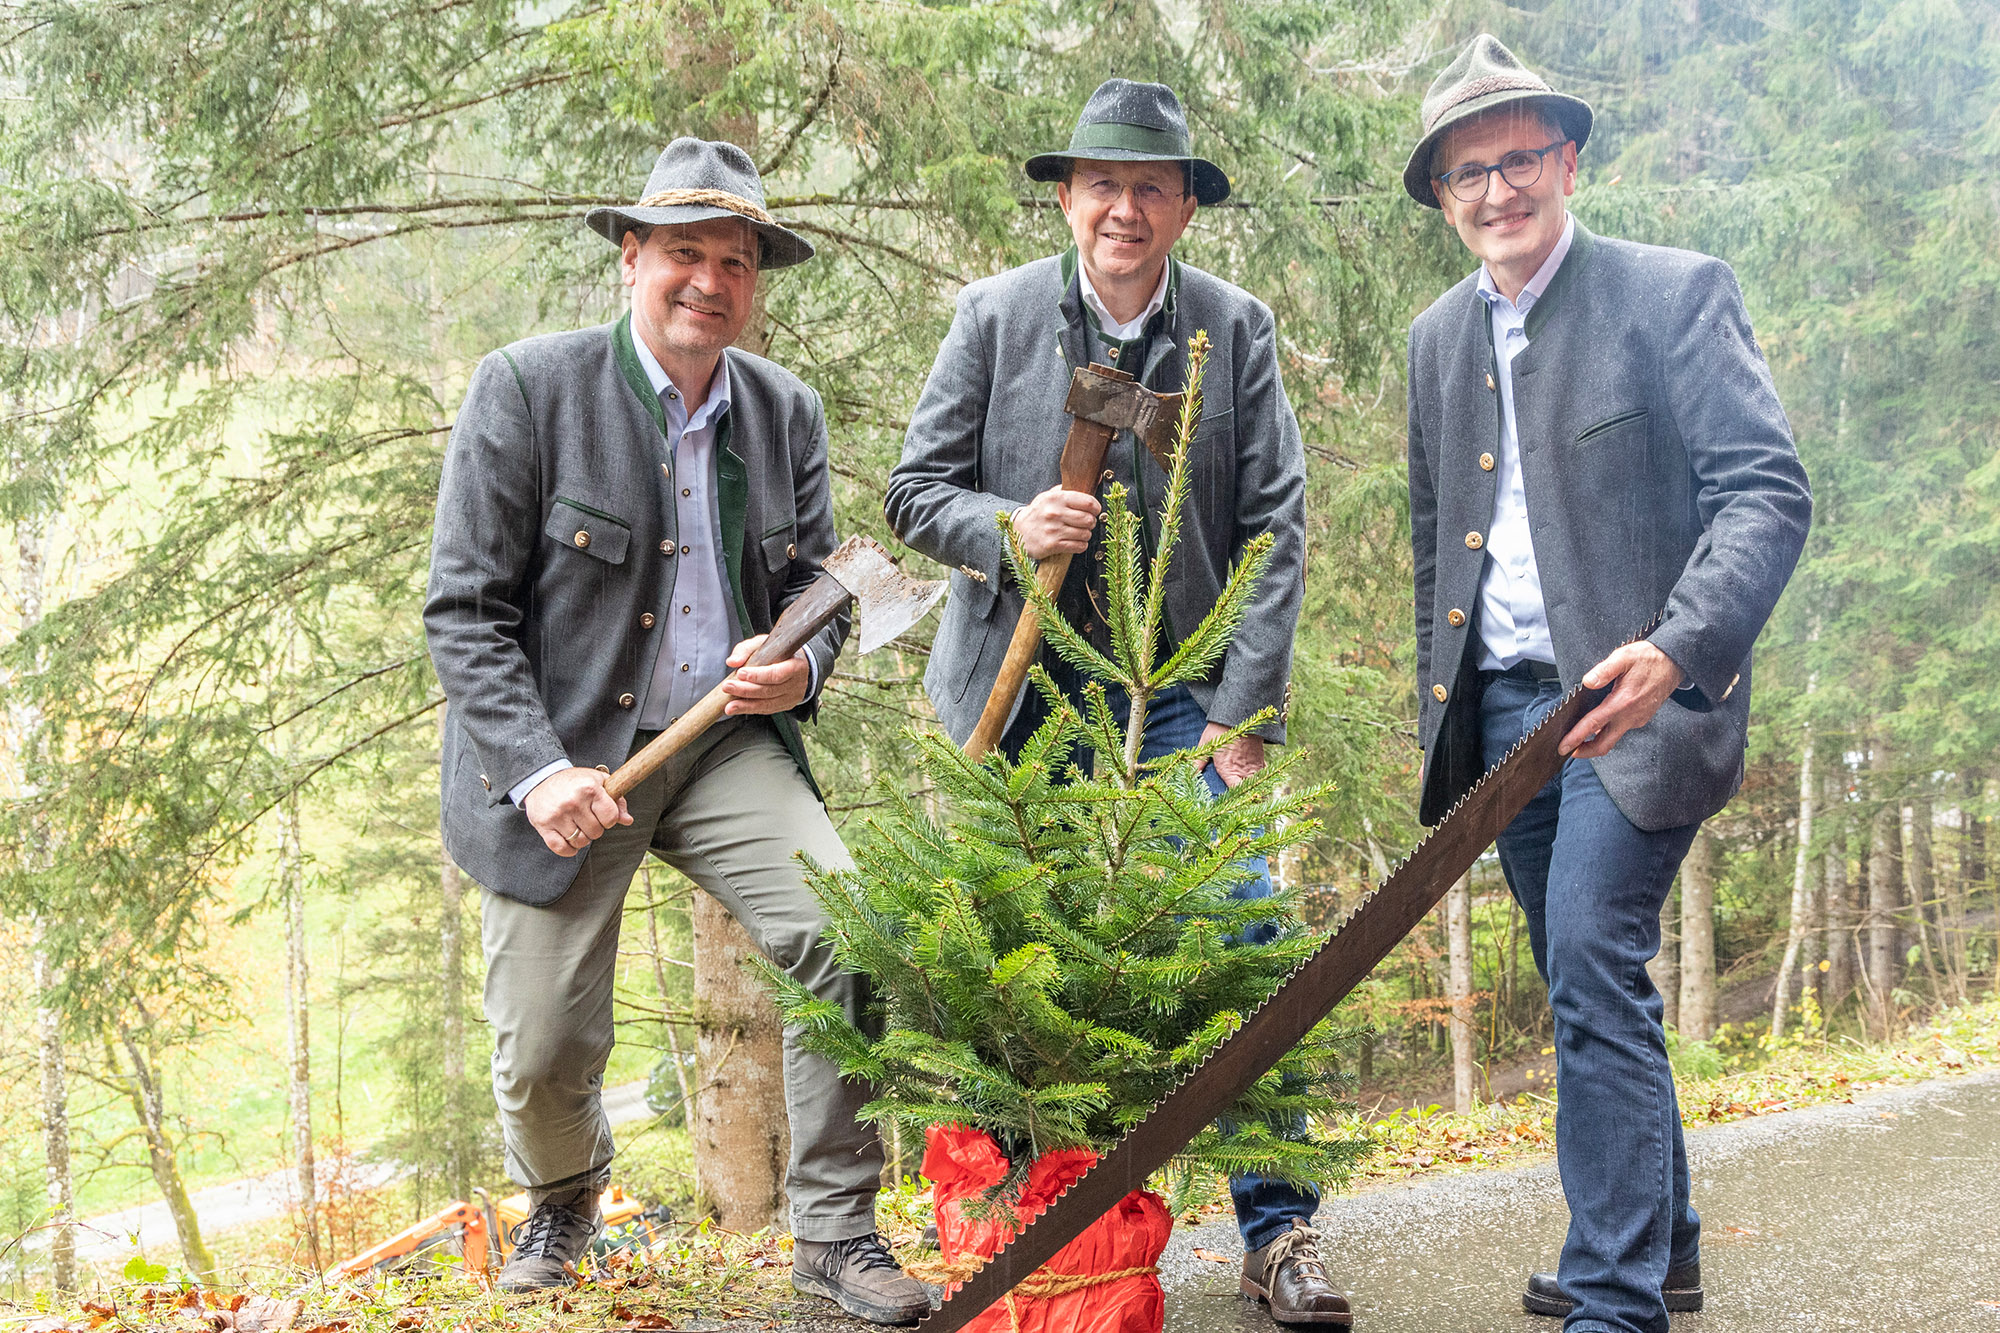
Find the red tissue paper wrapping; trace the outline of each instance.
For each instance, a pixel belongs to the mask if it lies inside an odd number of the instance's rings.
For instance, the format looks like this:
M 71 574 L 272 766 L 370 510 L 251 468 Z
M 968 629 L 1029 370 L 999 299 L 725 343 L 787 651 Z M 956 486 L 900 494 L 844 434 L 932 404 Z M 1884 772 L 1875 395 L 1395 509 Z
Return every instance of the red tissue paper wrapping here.
M 1160 1333 L 1165 1307 L 1156 1267 L 1173 1225 L 1163 1200 L 1152 1191 L 1134 1190 L 1061 1250 L 1008 1298 L 986 1309 L 966 1327 L 969 1333 Z M 929 1129 L 922 1173 L 929 1180 L 945 1269 L 964 1271 L 967 1259 L 989 1259 L 1019 1228 L 997 1207 L 981 1217 L 968 1216 L 963 1201 L 989 1191 L 1006 1176 L 1010 1164 L 991 1136 L 981 1131 L 954 1126 Z M 1012 1209 L 1013 1219 L 1024 1225 L 1095 1164 L 1098 1155 L 1085 1148 L 1048 1152 L 1030 1165 L 1024 1186 Z

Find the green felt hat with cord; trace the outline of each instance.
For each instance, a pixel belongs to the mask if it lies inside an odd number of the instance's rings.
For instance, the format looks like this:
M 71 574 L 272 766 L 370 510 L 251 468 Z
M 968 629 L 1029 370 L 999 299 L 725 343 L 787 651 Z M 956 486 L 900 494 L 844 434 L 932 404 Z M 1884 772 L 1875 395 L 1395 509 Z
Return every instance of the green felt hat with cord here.
M 1035 181 L 1058 182 L 1067 179 L 1072 161 L 1079 159 L 1109 161 L 1170 161 L 1186 164 L 1197 203 L 1209 207 L 1227 198 L 1231 189 L 1229 178 L 1216 164 L 1192 155 L 1191 140 L 1181 102 L 1167 85 L 1112 78 L 1100 85 L 1091 95 L 1078 119 L 1067 148 L 1030 157 L 1025 164 L 1026 174 Z

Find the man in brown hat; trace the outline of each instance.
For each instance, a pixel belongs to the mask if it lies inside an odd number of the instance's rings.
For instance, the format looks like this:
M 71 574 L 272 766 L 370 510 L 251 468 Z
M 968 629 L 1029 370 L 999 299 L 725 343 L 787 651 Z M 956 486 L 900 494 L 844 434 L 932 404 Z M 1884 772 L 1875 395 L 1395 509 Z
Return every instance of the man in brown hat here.
M 1056 601 L 1069 621 L 1108 651 L 1100 495 L 1062 489 L 1059 467 L 1068 418 L 1063 407 L 1073 368 L 1095 363 L 1125 370 L 1162 393 L 1183 390 L 1187 338 L 1204 329 L 1211 340 L 1189 502 L 1165 593 L 1170 634 L 1188 634 L 1213 607 L 1246 542 L 1266 531 L 1275 538 L 1266 572 L 1227 654 L 1207 678 L 1156 696 L 1147 715 L 1142 757 L 1150 760 L 1212 740 L 1269 707 L 1275 720 L 1217 751 L 1205 774 L 1212 791 L 1235 785 L 1264 766 L 1264 745 L 1284 740 L 1284 710 L 1304 569 L 1304 464 L 1300 432 L 1281 383 L 1271 310 L 1243 289 L 1181 261 L 1171 252 L 1197 212 L 1228 197 L 1231 183 L 1218 166 L 1194 155 L 1181 103 L 1166 85 L 1113 78 L 1092 93 L 1065 149 L 1029 158 L 1026 175 L 1053 184 L 1073 241 L 1069 249 L 967 286 L 917 405 L 883 506 L 890 525 L 910 546 L 957 570 L 925 676 L 925 688 L 949 735 L 964 744 L 988 702 L 1024 601 L 1005 570 L 997 513 L 1010 512 L 1030 558 L 1076 554 Z M 1245 1175 L 1230 1183 L 1246 1254 L 1241 1287 L 1282 1323 L 1346 1326 L 1352 1317 L 1322 1260 L 1313 1191 Z M 1167 479 L 1156 460 L 1125 430 L 1107 451 L 1104 477 L 1121 481 L 1144 520 L 1144 550 L 1154 550 Z M 1048 716 L 1044 699 L 1023 687 L 999 746 L 1015 755 Z M 1082 680 L 1051 648 L 1040 660 L 1060 689 L 1081 706 Z M 1270 897 L 1269 869 L 1259 857 L 1237 897 Z M 1127 700 L 1114 688 L 1109 703 L 1122 720 Z
M 736 145 L 682 137 L 661 153 L 639 205 L 592 210 L 586 222 L 618 247 L 631 313 L 606 326 L 525 340 L 487 356 L 476 369 L 448 446 L 439 497 L 426 619 L 432 656 L 451 709 L 441 765 L 445 842 L 454 860 L 490 891 L 483 910 L 487 1014 L 495 1033 L 493 1076 L 509 1171 L 534 1204 L 499 1281 L 503 1291 L 567 1285 L 590 1246 L 614 1148 L 599 1094 L 613 1038 L 613 984 L 623 899 L 649 850 L 726 904 L 766 955 L 815 993 L 857 1013 L 857 981 L 837 968 L 798 856 L 835 868 L 851 864 L 819 798 L 798 735 L 846 635 L 842 617 L 788 662 L 744 670 L 728 684 L 727 717 L 621 800 L 605 793 L 606 776 L 746 660 L 834 546 L 824 413 L 817 395 L 789 371 L 736 348 L 762 273 L 809 259 L 811 245 L 769 217 L 753 163 Z M 926 1289 L 902 1273 L 876 1230 L 874 1207 L 883 1155 L 872 1127 L 856 1118 L 869 1093 L 785 1036 L 794 1284 L 875 1323 L 912 1323 L 930 1308 Z
M 1750 650 L 1801 553 L 1812 508 L 1807 482 L 1729 266 L 1703 255 L 1593 236 L 1566 209 L 1593 117 L 1585 102 L 1555 92 L 1491 36 L 1479 36 L 1437 77 L 1423 103 L 1424 132 L 1403 173 L 1411 197 L 1442 212 L 1480 266 L 1415 320 L 1410 336 L 1408 437 L 1424 775 L 1420 815 L 1430 824 L 1574 686 L 1609 691 L 1559 743 L 1568 762 L 1497 841 L 1503 871 L 1524 914 L 1553 1012 L 1559 1098 L 1558 1163 L 1572 1221 L 1557 1272 L 1532 1274 L 1523 1301 L 1530 1313 L 1567 1316 L 1566 1333 L 1666 1333 L 1668 1311 L 1700 1308 L 1699 1239 L 1657 993 L 1645 967 L 1660 947 L 1658 912 L 1695 832 L 1741 785 L 1750 690 Z

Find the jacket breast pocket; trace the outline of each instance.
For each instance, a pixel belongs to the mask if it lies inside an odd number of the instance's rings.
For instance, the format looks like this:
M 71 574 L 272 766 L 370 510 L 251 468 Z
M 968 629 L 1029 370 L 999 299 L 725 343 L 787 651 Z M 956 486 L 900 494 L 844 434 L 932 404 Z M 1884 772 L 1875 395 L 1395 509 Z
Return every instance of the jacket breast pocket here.
M 1629 427 L 1638 427 L 1642 429 L 1649 412 L 1644 408 L 1622 410 L 1580 431 L 1575 438 L 1575 443 L 1581 445 Z
M 1203 518 L 1209 532 L 1227 535 L 1234 530 L 1236 471 L 1236 449 L 1234 413 L 1233 408 L 1202 416 L 1198 424 L 1190 456 L 1191 510 Z
M 772 529 L 763 535 L 761 542 L 766 570 L 773 575 L 783 574 L 796 557 L 795 523 L 787 522 Z
M 579 552 L 609 564 L 623 564 L 630 542 L 630 527 L 622 520 L 608 513 L 558 495 L 553 504 L 543 533 L 563 548 Z

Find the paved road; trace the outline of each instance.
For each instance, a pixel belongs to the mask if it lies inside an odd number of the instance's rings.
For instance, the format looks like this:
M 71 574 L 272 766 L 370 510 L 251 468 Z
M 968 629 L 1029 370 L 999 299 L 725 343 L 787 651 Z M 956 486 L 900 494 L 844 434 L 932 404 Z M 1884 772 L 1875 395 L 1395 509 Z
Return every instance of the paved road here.
M 1987 1073 L 1888 1091 L 1859 1104 L 1814 1108 L 1689 1133 L 1696 1206 L 1704 1216 L 1706 1312 L 1672 1317 L 1674 1333 L 2000 1333 L 2000 1075 Z M 1446 1177 L 1339 1198 L 1322 1207 L 1319 1220 L 1362 1333 L 1558 1333 L 1558 1322 L 1525 1315 L 1517 1296 L 1528 1271 L 1553 1265 L 1568 1219 L 1553 1166 Z M 1177 1231 L 1162 1264 L 1170 1333 L 1277 1333 L 1267 1316 L 1236 1294 L 1237 1268 L 1195 1258 L 1195 1247 L 1239 1256 L 1233 1221 Z M 853 1333 L 862 1325 L 823 1316 L 830 1304 L 802 1300 L 782 1327 L 817 1333 Z

